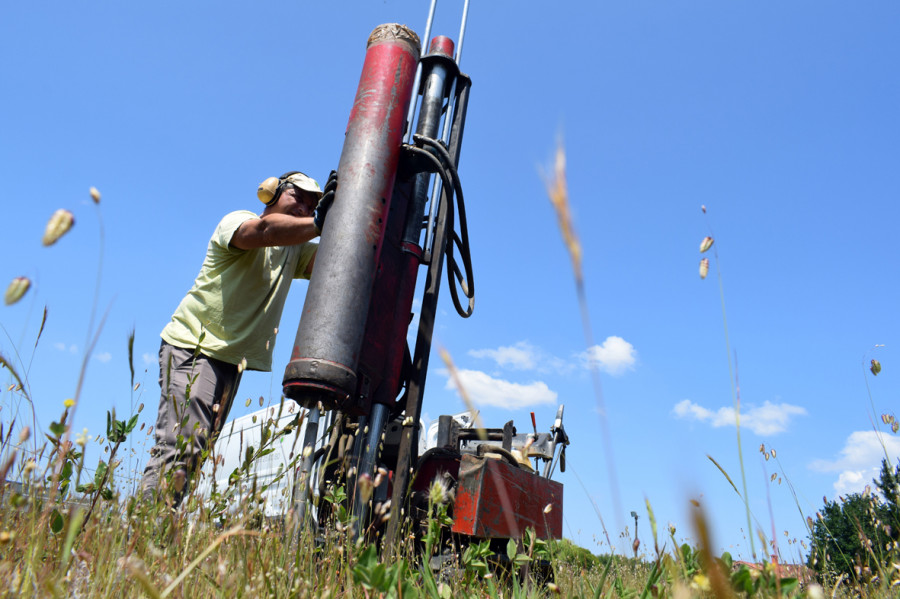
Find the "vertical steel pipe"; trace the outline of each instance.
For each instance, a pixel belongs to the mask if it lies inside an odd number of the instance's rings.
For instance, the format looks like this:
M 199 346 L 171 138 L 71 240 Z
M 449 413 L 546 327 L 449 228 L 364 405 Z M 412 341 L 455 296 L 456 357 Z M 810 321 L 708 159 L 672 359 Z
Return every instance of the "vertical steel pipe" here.
M 439 132 L 442 111 L 447 94 L 447 80 L 456 73 L 449 73 L 446 63 L 438 60 L 423 61 L 427 66 L 422 91 L 422 103 L 416 127 L 417 134 L 436 139 Z M 416 179 L 412 202 L 409 209 L 404 237 L 404 243 L 418 245 L 421 234 L 422 222 L 428 193 L 429 173 L 420 173 Z M 436 36 L 429 44 L 428 57 L 443 57 L 452 60 L 454 48 L 453 41 L 444 36 Z M 421 251 L 418 247 L 416 253 L 420 255 Z
M 350 117 L 338 169 L 338 189 L 321 237 L 314 273 L 309 286 L 290 362 L 286 368 L 283 382 L 285 395 L 310 408 L 320 400 L 327 409 L 337 407 L 356 392 L 358 361 L 399 159 L 407 110 L 412 96 L 414 76 L 419 56 L 419 40 L 415 33 L 403 25 L 387 24 L 375 28 L 368 41 L 365 62 Z
M 305 527 L 307 520 L 307 512 L 314 462 L 320 415 L 318 408 L 313 408 L 308 411 L 299 471 L 295 479 L 293 494 L 294 515 L 291 538 L 296 539 L 300 530 Z
M 357 481 L 352 514 L 354 518 L 353 531 L 356 539 L 367 524 L 373 482 L 384 429 L 390 412 L 387 406 L 375 403 L 372 407 L 371 415 L 367 427 L 363 430 L 364 444 L 357 471 Z M 358 482 L 366 476 L 368 481 L 362 485 L 369 487 L 365 490 Z

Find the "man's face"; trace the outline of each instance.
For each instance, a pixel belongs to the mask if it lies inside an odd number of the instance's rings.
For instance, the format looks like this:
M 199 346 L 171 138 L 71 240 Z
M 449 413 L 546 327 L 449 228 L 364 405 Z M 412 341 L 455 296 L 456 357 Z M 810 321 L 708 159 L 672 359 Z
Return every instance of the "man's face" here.
M 274 206 L 275 211 L 299 217 L 309 217 L 313 216 L 318 202 L 318 195 L 291 185 L 286 188 L 282 193 Z

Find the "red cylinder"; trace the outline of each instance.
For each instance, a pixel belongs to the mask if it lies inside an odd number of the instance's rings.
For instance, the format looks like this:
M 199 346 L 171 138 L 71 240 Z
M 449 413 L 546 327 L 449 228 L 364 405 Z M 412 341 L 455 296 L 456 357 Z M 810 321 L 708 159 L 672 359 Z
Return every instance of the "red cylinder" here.
M 419 53 L 418 36 L 403 25 L 388 24 L 377 27 L 370 36 L 358 89 L 349 120 L 338 170 L 338 188 L 322 232 L 314 273 L 309 285 L 290 363 L 285 370 L 284 394 L 310 407 L 320 400 L 327 407 L 339 406 L 357 387 L 356 372 L 389 210 Z
M 454 42 L 449 38 L 445 36 L 436 36 L 430 41 L 428 55 L 439 54 L 453 59 L 454 51 Z

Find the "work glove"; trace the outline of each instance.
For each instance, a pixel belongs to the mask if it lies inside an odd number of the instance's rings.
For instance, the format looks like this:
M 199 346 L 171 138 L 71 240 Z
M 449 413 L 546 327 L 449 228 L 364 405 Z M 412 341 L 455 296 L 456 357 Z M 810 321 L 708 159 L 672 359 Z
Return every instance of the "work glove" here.
M 327 182 L 323 190 L 323 195 L 319 201 L 314 214 L 314 225 L 319 233 L 321 233 L 327 213 L 333 203 L 337 186 L 337 172 L 333 169 L 329 175 Z

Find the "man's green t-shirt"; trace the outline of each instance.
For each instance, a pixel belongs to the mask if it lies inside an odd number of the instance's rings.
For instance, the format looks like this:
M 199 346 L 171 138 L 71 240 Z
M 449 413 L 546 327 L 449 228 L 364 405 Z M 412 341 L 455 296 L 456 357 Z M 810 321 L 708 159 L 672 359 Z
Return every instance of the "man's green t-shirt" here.
M 277 328 L 293 278 L 308 278 L 305 273 L 319 245 L 314 243 L 243 250 L 229 245 L 232 237 L 241 224 L 259 216 L 249 211 L 237 211 L 226 215 L 218 225 L 210 240 L 204 262 L 192 288 L 178 306 L 170 322 L 161 333 L 163 340 L 175 346 L 190 349 L 199 348 L 204 355 L 233 364 L 239 364 L 245 357 L 247 369 L 270 371 Z

